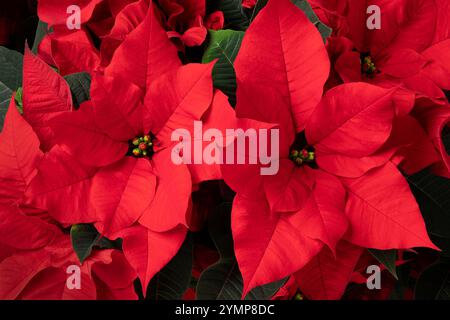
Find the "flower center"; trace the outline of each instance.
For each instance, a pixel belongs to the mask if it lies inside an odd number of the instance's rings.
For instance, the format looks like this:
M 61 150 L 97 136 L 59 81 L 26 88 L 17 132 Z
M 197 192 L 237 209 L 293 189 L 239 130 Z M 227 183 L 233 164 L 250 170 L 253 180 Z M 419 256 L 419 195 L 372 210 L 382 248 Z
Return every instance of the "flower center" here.
M 133 139 L 129 142 L 129 153 L 133 156 L 137 158 L 146 157 L 150 157 L 154 154 L 153 145 L 153 141 L 152 136 L 149 134 L 143 136 L 137 137 Z
M 304 132 L 297 134 L 294 142 L 290 149 L 289 159 L 294 162 L 295 166 L 302 166 L 303 164 L 307 164 L 314 167 L 315 157 L 315 153 L 313 147 L 307 145 L 306 136 L 305 138 Z
M 315 159 L 315 155 L 314 151 L 309 151 L 305 148 L 300 150 L 294 149 L 291 150 L 289 157 L 297 166 L 301 166 L 302 164 L 309 163 L 313 163 Z
M 373 77 L 378 73 L 380 72 L 377 68 L 375 64 L 370 55 L 367 55 L 361 58 L 361 62 L 362 74 L 363 74 L 369 77 Z

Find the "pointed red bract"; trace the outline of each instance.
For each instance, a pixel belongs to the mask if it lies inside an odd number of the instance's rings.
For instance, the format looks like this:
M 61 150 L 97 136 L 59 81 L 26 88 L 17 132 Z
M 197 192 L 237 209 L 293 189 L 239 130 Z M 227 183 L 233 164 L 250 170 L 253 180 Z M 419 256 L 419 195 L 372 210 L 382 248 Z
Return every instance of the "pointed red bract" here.
M 155 154 L 152 159 L 154 173 L 157 177 L 157 188 L 153 200 L 150 205 L 143 213 L 138 222 L 152 231 L 163 232 L 171 230 L 181 225 L 187 226 L 186 216 L 189 205 L 190 197 L 192 190 L 192 180 L 187 166 L 174 164 L 171 159 L 171 149 L 166 149 Z
M 0 135 L 0 204 L 17 202 L 21 199 L 25 190 L 35 173 L 35 169 L 42 157 L 42 153 L 39 148 L 39 140 L 28 123 L 23 119 L 16 107 L 14 97 L 12 97 L 5 119 L 4 127 Z
M 47 209 L 52 217 L 62 224 L 90 223 L 96 221 L 96 214 L 90 209 L 89 200 L 89 194 L 92 183 L 92 178 L 95 174 L 97 170 L 94 168 L 84 166 L 77 162 L 61 147 L 55 145 L 50 152 L 46 154 L 39 164 L 36 177 L 31 182 L 25 194 L 28 203 L 38 208 Z
M 54 144 L 54 134 L 49 125 L 49 120 L 60 112 L 68 111 L 72 111 L 72 97 L 70 89 L 65 80 L 40 59 L 32 54 L 30 50 L 26 47 L 24 56 L 23 71 L 23 110 L 24 116 L 31 125 L 37 134 L 41 142 L 41 146 L 44 151 L 48 151 Z
M 324 247 L 321 252 L 314 257 L 308 264 L 294 275 L 301 291 L 307 298 L 315 300 L 336 300 L 341 298 L 350 280 L 357 263 L 364 249 L 342 240 L 337 246 L 335 256 L 328 247 Z
M 384 250 L 395 248 L 403 249 L 417 247 L 437 248 L 429 239 L 423 219 L 418 206 L 405 179 L 393 164 L 389 163 L 382 167 L 371 171 L 363 177 L 355 179 L 341 179 L 348 192 L 348 198 L 346 206 L 346 213 L 350 222 L 350 227 L 345 239 L 359 246 Z M 391 195 L 395 189 L 395 196 Z
M 38 249 L 52 242 L 60 233 L 57 227 L 42 220 L 36 217 L 30 217 L 26 216 L 15 206 L 0 205 L 0 243 L 8 245 L 16 249 L 23 250 Z
M 272 213 L 265 199 L 250 200 L 237 195 L 234 201 L 232 213 L 232 225 L 235 253 L 244 281 L 243 297 L 254 287 L 282 279 L 303 267 L 319 252 L 323 245 L 322 241 L 314 240 L 306 236 L 302 227 L 303 223 L 302 216 L 296 213 Z
M 90 200 L 99 221 L 96 225 L 98 231 L 107 237 L 128 227 L 138 220 L 144 211 L 151 203 L 154 196 L 157 183 L 157 179 L 153 172 L 150 162 L 145 159 L 136 159 L 131 157 L 127 157 L 109 166 L 104 167 L 96 174 L 92 180 L 92 187 L 90 191 Z
M 328 77 L 329 69 L 329 62 L 323 42 L 318 31 L 301 10 L 296 7 L 288 0 L 270 0 L 266 7 L 259 13 L 247 31 L 235 63 L 237 79 L 237 104 L 236 109 L 238 116 L 278 124 L 284 127 L 288 133 L 291 127 L 299 131 L 303 129 L 310 113 L 320 100 L 324 83 Z
M 306 128 L 307 141 L 322 153 L 339 154 L 357 157 L 363 157 L 371 154 L 379 148 L 388 138 L 392 129 L 392 122 L 395 110 L 392 97 L 394 91 L 362 83 L 355 83 L 337 87 L 329 91 L 314 111 Z
M 128 34 L 124 41 L 117 49 L 112 59 L 111 63 L 105 70 L 105 75 L 110 76 L 121 76 L 125 75 L 134 83 L 144 90 L 149 88 L 152 81 L 161 75 L 176 69 L 181 65 L 177 53 L 175 46 L 171 43 L 166 34 L 155 17 L 153 5 L 150 8 L 145 19 L 138 27 Z
M 108 134 L 112 138 L 118 141 L 123 141 L 130 140 L 144 133 L 143 125 L 144 109 L 141 101 L 143 94 L 139 87 L 120 78 L 113 78 L 101 76 L 96 76 L 92 81 L 91 88 L 91 92 L 93 108 L 92 109 L 96 126 L 100 129 Z
M 128 150 L 128 139 L 134 138 L 133 132 L 129 131 L 129 138 L 124 140 L 117 140 L 113 138 L 116 129 L 120 132 L 121 127 L 110 127 L 105 131 L 98 127 L 95 119 L 94 108 L 90 102 L 83 103 L 78 111 L 70 112 L 66 112 L 54 117 L 50 122 L 50 126 L 55 133 L 57 143 L 64 146 L 68 153 L 83 164 L 90 166 L 95 166 L 99 167 L 111 164 L 119 160 L 124 157 Z M 105 122 L 112 119 L 107 114 L 102 115 Z M 114 106 L 111 115 L 114 116 Z
M 146 293 L 148 285 L 153 276 L 158 272 L 173 258 L 180 248 L 186 236 L 187 231 L 185 227 L 180 226 L 168 232 L 161 233 L 152 231 L 137 224 L 136 226 L 126 229 L 120 234 L 123 239 L 123 249 L 125 256 L 130 264 L 136 271 L 141 281 L 144 294 Z
M 147 90 L 144 103 L 146 112 L 143 115 L 145 123 L 144 131 L 150 130 L 157 135 L 160 141 L 170 141 L 170 136 L 175 129 L 184 128 L 193 128 L 193 120 L 200 120 L 203 115 L 210 106 L 213 98 L 212 75 L 213 63 L 207 64 L 189 64 L 174 70 L 174 72 L 160 77 L 153 82 Z

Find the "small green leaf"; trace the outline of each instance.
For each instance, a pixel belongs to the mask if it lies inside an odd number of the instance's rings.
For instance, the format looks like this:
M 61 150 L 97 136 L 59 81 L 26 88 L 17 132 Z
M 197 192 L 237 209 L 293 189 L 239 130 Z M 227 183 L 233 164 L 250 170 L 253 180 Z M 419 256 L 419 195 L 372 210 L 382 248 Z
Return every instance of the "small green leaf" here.
M 10 101 L 12 97 L 13 91 L 0 81 L 0 128 L 2 128 L 3 127 L 4 119 L 10 103 Z
M 15 95 L 15 100 L 17 107 L 22 114 L 23 110 L 23 88 L 21 87 L 19 87 L 16 92 Z
M 64 77 L 68 84 L 72 93 L 72 97 L 74 105 L 77 106 L 86 101 L 90 100 L 90 92 L 91 78 L 89 74 L 85 72 L 80 72 L 82 73 L 78 73 L 67 75 Z
M 384 265 L 387 269 L 394 277 L 394 278 L 398 280 L 398 278 L 396 268 L 397 250 L 393 249 L 394 250 L 383 250 L 369 249 L 369 251 L 378 261 Z
M 96 229 L 92 224 L 78 224 L 72 226 L 70 231 L 72 246 L 80 261 L 82 263 L 90 256 L 94 247 L 97 247 L 101 249 L 121 249 L 122 242 L 121 238 L 113 241 L 101 236 Z
M 22 77 L 23 55 L 16 51 L 11 50 L 4 47 L 0 47 L 0 81 L 10 89 L 14 91 L 22 85 Z
M 185 241 L 179 251 L 171 261 L 157 274 L 153 278 L 150 282 L 147 291 L 147 300 L 181 300 L 182 296 L 190 286 L 191 280 L 193 261 L 193 240 L 191 234 L 188 234 Z
M 85 259 L 89 257 L 91 253 L 94 246 L 100 238 L 100 235 L 93 225 L 87 224 L 78 224 L 72 226 L 70 231 L 72 246 L 80 261 L 80 263 L 83 263 Z
M 230 103 L 233 107 L 236 102 L 236 76 L 233 64 L 238 53 L 245 33 L 241 31 L 228 30 L 212 31 L 209 32 L 210 37 L 209 44 L 204 53 L 202 61 L 204 64 L 212 61 L 218 59 L 213 70 L 213 80 L 215 88 L 222 90 L 229 98 Z

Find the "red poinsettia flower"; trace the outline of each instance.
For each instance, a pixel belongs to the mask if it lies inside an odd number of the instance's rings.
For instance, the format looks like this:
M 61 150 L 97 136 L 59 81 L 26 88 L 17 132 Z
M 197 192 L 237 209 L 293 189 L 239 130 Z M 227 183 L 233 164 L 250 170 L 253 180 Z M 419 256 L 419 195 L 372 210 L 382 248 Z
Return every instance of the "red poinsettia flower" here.
M 203 120 L 206 126 L 212 126 L 222 117 L 223 107 L 232 110 L 223 94 L 213 93 L 212 78 L 212 64 L 203 65 L 195 64 L 181 66 L 176 49 L 169 40 L 151 10 L 141 24 L 127 36 L 116 52 L 104 75 L 94 75 L 91 86 L 91 101 L 81 105 L 78 111 L 67 111 L 54 115 L 47 121 L 56 143 L 40 162 L 37 175 L 27 190 L 27 196 L 35 206 L 46 208 L 57 221 L 64 224 L 93 223 L 101 234 L 111 238 L 122 237 L 125 256 L 135 268 L 144 284 L 144 289 L 153 275 L 167 263 L 179 249 L 185 237 L 191 207 L 190 198 L 193 186 L 201 181 L 221 178 L 218 166 L 180 165 L 171 162 L 172 145 L 171 135 L 174 129 L 184 128 L 192 132 L 194 120 Z M 123 74 L 128 74 L 131 82 L 124 79 Z M 40 128 L 42 122 L 34 124 Z
M 334 68 L 344 82 L 366 81 L 385 87 L 403 85 L 420 95 L 429 97 L 441 102 L 447 101 L 441 89 L 450 90 L 450 64 L 447 59 L 443 58 L 450 49 L 450 30 L 443 21 L 448 20 L 449 4 L 445 1 L 429 1 L 417 0 L 411 1 L 397 0 L 392 3 L 386 3 L 382 1 L 355 1 L 351 3 L 347 1 L 329 1 L 315 0 L 314 2 L 325 14 L 334 29 L 336 37 L 331 39 L 329 49 L 332 55 L 338 55 Z M 370 29 L 366 25 L 370 15 L 366 13 L 369 5 L 376 5 L 380 10 L 380 29 Z M 352 47 L 346 45 L 349 40 L 353 43 Z M 347 48 L 342 50 L 344 44 Z
M 38 138 L 30 126 L 20 114 L 12 98 L 5 121 L 5 126 L 0 137 L 1 152 L 0 157 L 0 190 L 1 195 L 0 216 L 0 243 L 1 247 L 0 262 L 1 283 L 0 288 L 0 299 L 137 299 L 133 285 L 136 274 L 119 251 L 113 250 L 97 251 L 81 265 L 72 248 L 69 236 L 63 233 L 47 213 L 24 206 L 22 196 L 36 172 L 36 167 L 42 157 Z M 79 267 L 82 286 L 76 290 L 70 290 L 66 284 L 68 266 Z
M 435 248 L 428 237 L 421 214 L 407 183 L 390 159 L 402 155 L 418 142 L 430 147 L 431 153 L 419 159 L 406 157 L 400 158 L 412 166 L 427 166 L 438 160 L 437 153 L 423 131 L 418 131 L 417 138 L 422 133 L 425 138 L 416 141 L 410 136 L 405 139 L 403 132 L 411 127 L 421 127 L 408 115 L 414 103 L 414 95 L 399 89 L 389 90 L 361 83 L 340 86 L 333 89 L 321 100 L 323 86 L 328 76 L 329 61 L 319 33 L 302 12 L 287 0 L 277 1 L 271 0 L 247 31 L 235 64 L 238 86 L 236 112 L 237 116 L 278 124 L 280 132 L 280 157 L 278 174 L 271 176 L 261 176 L 258 165 L 223 165 L 222 170 L 225 180 L 237 193 L 233 206 L 232 222 L 236 256 L 244 279 L 244 294 L 253 287 L 283 278 L 302 269 L 316 257 L 320 263 L 342 266 L 351 269 L 349 261 L 357 261 L 363 247 L 383 249 L 422 246 Z M 337 298 L 348 281 L 341 277 L 337 281 L 341 287 L 321 288 L 331 291 L 324 297 Z M 390 195 L 396 190 L 395 199 Z

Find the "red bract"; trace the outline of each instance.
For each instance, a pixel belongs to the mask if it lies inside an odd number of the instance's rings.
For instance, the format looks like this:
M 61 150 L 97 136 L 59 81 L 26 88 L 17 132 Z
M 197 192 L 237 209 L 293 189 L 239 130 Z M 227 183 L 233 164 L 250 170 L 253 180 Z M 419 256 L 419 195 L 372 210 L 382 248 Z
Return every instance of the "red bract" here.
M 23 66 L 24 66 L 23 73 L 24 77 L 23 86 L 23 93 L 24 117 L 30 123 L 40 139 L 42 151 L 48 151 L 54 144 L 54 138 L 53 133 L 48 123 L 52 117 L 61 112 L 67 111 L 71 111 L 73 107 L 72 100 L 72 96 L 69 87 L 64 79 L 53 70 L 40 59 L 32 54 L 27 47 L 25 51 Z
M 39 299 L 66 300 L 83 299 L 137 299 L 133 285 L 136 274 L 125 259 L 123 254 L 116 250 L 108 250 L 96 251 L 81 265 L 73 250 L 69 237 L 65 235 L 55 226 L 34 217 L 27 217 L 15 207 L 1 206 L 0 211 L 2 222 L 0 228 L 2 235 L 0 242 L 12 248 L 10 254 L 0 261 L 1 284 L 0 295 L 1 299 Z M 79 289 L 71 290 L 67 284 L 67 269 L 74 266 L 80 269 L 81 285 Z
M 57 226 L 46 221 L 41 218 L 49 220 L 47 213 L 34 210 L 33 214 L 29 216 L 25 213 L 33 210 L 28 207 L 22 210 L 18 207 L 23 205 L 22 198 L 24 192 L 36 172 L 35 166 L 41 161 L 42 155 L 37 137 L 30 126 L 20 115 L 12 99 L 5 122 L 5 126 L 0 137 L 1 151 L 1 159 L 0 186 L 2 202 L 0 206 L 0 243 L 2 247 L 2 254 L 0 258 L 0 272 L 2 276 L 0 280 L 0 298 L 5 299 L 113 299 L 121 298 L 130 299 L 136 298 L 133 287 L 133 282 L 136 276 L 134 272 L 124 258 L 123 254 L 114 250 L 96 252 L 81 266 L 71 246 L 70 238 L 62 232 Z M 67 275 L 66 270 L 69 265 L 74 265 L 80 268 L 83 285 L 81 290 L 69 290 L 66 285 Z M 116 271 L 112 282 L 111 271 Z
M 42 153 L 39 149 L 39 141 L 31 128 L 20 115 L 16 107 L 13 96 L 5 120 L 5 125 L 0 136 L 0 204 L 17 204 L 21 200 L 27 186 L 33 178 L 36 172 L 36 166 L 42 158 Z
M 343 82 L 366 81 L 385 87 L 403 85 L 419 95 L 432 98 L 438 102 L 443 103 L 446 99 L 441 89 L 450 90 L 449 76 L 450 66 L 448 59 L 443 58 L 450 49 L 450 30 L 444 21 L 448 20 L 449 4 L 445 1 L 426 1 L 418 0 L 410 1 L 398 0 L 388 4 L 382 1 L 356 1 L 351 4 L 348 0 L 340 2 L 315 0 L 314 2 L 325 12 L 325 16 L 332 17 L 330 21 L 337 37 L 330 40 L 329 49 L 332 55 L 338 54 L 334 68 Z M 370 30 L 366 25 L 369 15 L 365 13 L 368 5 L 377 5 L 380 9 L 381 29 Z M 335 43 L 347 43 L 350 38 L 354 46 L 335 52 L 338 47 Z
M 406 138 L 400 132 L 412 121 L 407 115 L 414 104 L 414 96 L 401 90 L 388 90 L 360 83 L 341 86 L 329 91 L 319 104 L 323 85 L 328 75 L 329 63 L 320 36 L 306 17 L 287 0 L 270 2 L 255 20 L 247 32 L 235 64 L 238 84 L 236 112 L 238 116 L 279 124 L 280 134 L 280 170 L 275 176 L 259 176 L 259 168 L 254 165 L 224 165 L 222 170 L 226 182 L 238 193 L 234 202 L 232 217 L 236 256 L 244 279 L 244 295 L 253 287 L 277 280 L 300 270 L 323 249 L 335 252 L 337 243 L 343 238 L 358 246 L 382 249 L 422 246 L 436 248 L 429 239 L 418 207 L 405 180 L 390 160 L 401 147 L 406 148 L 416 142 L 410 137 Z M 335 293 L 322 296 L 338 297 L 347 283 L 336 280 L 327 290 Z M 433 151 L 420 169 L 438 160 L 430 141 L 425 139 Z M 346 265 L 351 251 L 343 250 L 343 256 L 336 259 Z
M 116 52 L 104 75 L 95 75 L 91 85 L 91 103 L 83 104 L 78 111 L 63 112 L 49 120 L 56 141 L 59 145 L 52 148 L 39 165 L 38 172 L 27 193 L 32 203 L 44 205 L 57 220 L 65 224 L 94 222 L 100 234 L 110 237 L 123 237 L 125 254 L 140 276 L 145 289 L 149 281 L 176 253 L 184 239 L 189 214 L 192 185 L 208 179 L 221 178 L 216 169 L 205 169 L 200 165 L 175 165 L 171 159 L 172 148 L 171 133 L 178 128 L 192 129 L 194 120 L 205 120 L 206 125 L 222 108 L 231 108 L 219 98 L 214 99 L 211 73 L 213 65 L 192 64 L 180 67 L 176 51 L 150 11 L 142 24 L 128 35 Z M 123 79 L 122 74 L 129 74 L 133 83 Z M 153 254 L 157 247 L 160 253 L 158 257 Z M 67 210 L 67 202 L 73 205 Z

